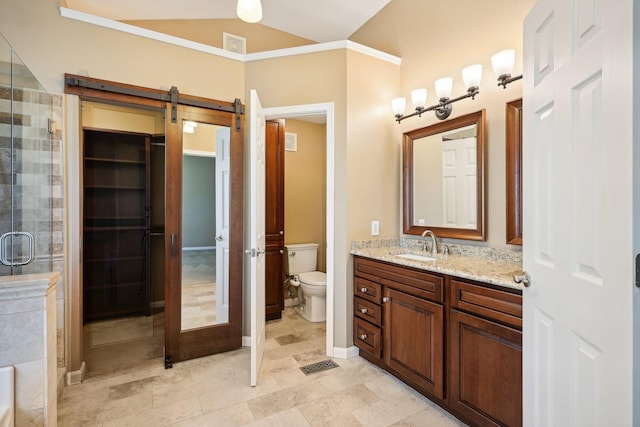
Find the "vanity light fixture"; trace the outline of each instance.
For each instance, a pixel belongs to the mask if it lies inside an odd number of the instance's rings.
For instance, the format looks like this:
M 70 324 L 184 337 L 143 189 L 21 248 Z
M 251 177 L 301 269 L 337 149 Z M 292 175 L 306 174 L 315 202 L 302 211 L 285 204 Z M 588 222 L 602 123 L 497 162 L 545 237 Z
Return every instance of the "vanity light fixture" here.
M 505 90 L 508 83 L 518 80 L 523 78 L 522 74 L 512 77 L 511 74 L 513 70 L 515 61 L 515 50 L 511 49 L 507 49 L 494 54 L 491 58 L 492 67 L 497 77 L 498 82 L 498 86 L 502 86 Z
M 482 64 L 477 64 L 466 67 L 462 71 L 462 76 L 467 91 L 464 95 L 451 99 L 451 94 L 453 86 L 453 79 L 450 77 L 441 78 L 435 81 L 435 86 L 436 94 L 439 100 L 438 103 L 429 107 L 425 107 L 427 98 L 427 89 L 422 88 L 411 91 L 411 98 L 415 112 L 404 116 L 404 111 L 406 107 L 406 98 L 396 98 L 392 100 L 392 109 L 394 113 L 395 119 L 398 123 L 407 118 L 415 116 L 419 117 L 426 112 L 433 111 L 438 119 L 443 120 L 449 117 L 452 111 L 452 103 L 468 98 L 475 99 L 475 96 L 479 94 L 479 86 L 482 75 Z
M 238 0 L 237 7 L 237 16 L 242 20 L 249 23 L 255 23 L 259 22 L 262 18 L 262 11 L 261 0 Z

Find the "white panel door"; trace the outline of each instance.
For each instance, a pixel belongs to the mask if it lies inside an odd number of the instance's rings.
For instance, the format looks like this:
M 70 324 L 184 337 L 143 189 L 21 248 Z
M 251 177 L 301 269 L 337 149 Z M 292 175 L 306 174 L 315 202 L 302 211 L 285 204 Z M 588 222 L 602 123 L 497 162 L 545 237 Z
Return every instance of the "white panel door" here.
M 445 227 L 475 228 L 477 224 L 477 142 L 476 137 L 447 140 L 442 140 L 443 208 L 443 223 Z
M 263 356 L 265 340 L 265 259 L 264 251 L 265 245 L 265 132 L 266 125 L 265 116 L 256 90 L 251 90 L 250 95 L 250 187 L 250 253 L 251 259 L 250 263 L 251 321 L 251 369 L 250 379 L 252 387 L 257 385 Z
M 523 350 L 523 417 L 525 426 L 632 426 L 632 295 L 633 291 L 632 220 L 632 26 L 633 0 L 539 0 L 526 19 L 524 27 L 523 138 L 523 268 L 531 274 L 530 287 L 524 289 Z
M 229 254 L 230 200 L 230 128 L 221 126 L 216 132 L 216 169 L 215 174 L 216 200 L 216 323 L 228 323 L 229 305 L 229 267 L 230 263 Z

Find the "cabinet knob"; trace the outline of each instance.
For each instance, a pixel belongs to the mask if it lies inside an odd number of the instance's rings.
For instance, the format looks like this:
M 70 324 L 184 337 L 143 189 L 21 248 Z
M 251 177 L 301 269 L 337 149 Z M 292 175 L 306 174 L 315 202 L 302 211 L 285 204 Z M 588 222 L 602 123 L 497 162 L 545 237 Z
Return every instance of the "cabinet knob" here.
M 362 340 L 366 340 L 368 336 L 366 335 L 368 334 L 362 334 L 361 336 L 360 334 L 360 339 Z
M 367 308 L 362 308 L 361 311 L 364 315 L 365 314 L 368 312 Z
M 383 297 L 382 301 L 384 302 L 382 303 L 386 303 L 390 301 L 390 298 L 388 297 Z
M 363 287 L 359 290 L 363 293 L 367 293 L 368 289 L 365 287 Z

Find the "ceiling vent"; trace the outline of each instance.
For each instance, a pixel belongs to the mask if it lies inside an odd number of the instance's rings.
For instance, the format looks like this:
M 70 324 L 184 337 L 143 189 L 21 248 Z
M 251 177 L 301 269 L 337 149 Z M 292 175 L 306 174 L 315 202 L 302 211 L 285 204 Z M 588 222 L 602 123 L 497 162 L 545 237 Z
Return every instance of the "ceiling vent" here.
M 246 38 L 235 35 L 229 33 L 223 32 L 223 49 L 232 52 L 240 54 L 246 54 Z

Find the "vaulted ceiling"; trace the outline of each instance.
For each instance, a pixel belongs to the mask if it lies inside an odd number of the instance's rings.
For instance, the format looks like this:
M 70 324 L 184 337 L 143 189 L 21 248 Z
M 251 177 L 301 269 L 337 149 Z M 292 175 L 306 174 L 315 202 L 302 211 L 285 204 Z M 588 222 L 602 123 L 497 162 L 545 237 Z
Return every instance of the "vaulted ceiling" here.
M 326 42 L 346 39 L 391 1 L 389 0 L 262 0 L 263 18 L 260 24 L 317 42 Z M 229 19 L 236 18 L 236 0 L 89 0 L 67 0 L 67 6 L 72 9 L 118 21 L 175 19 Z

